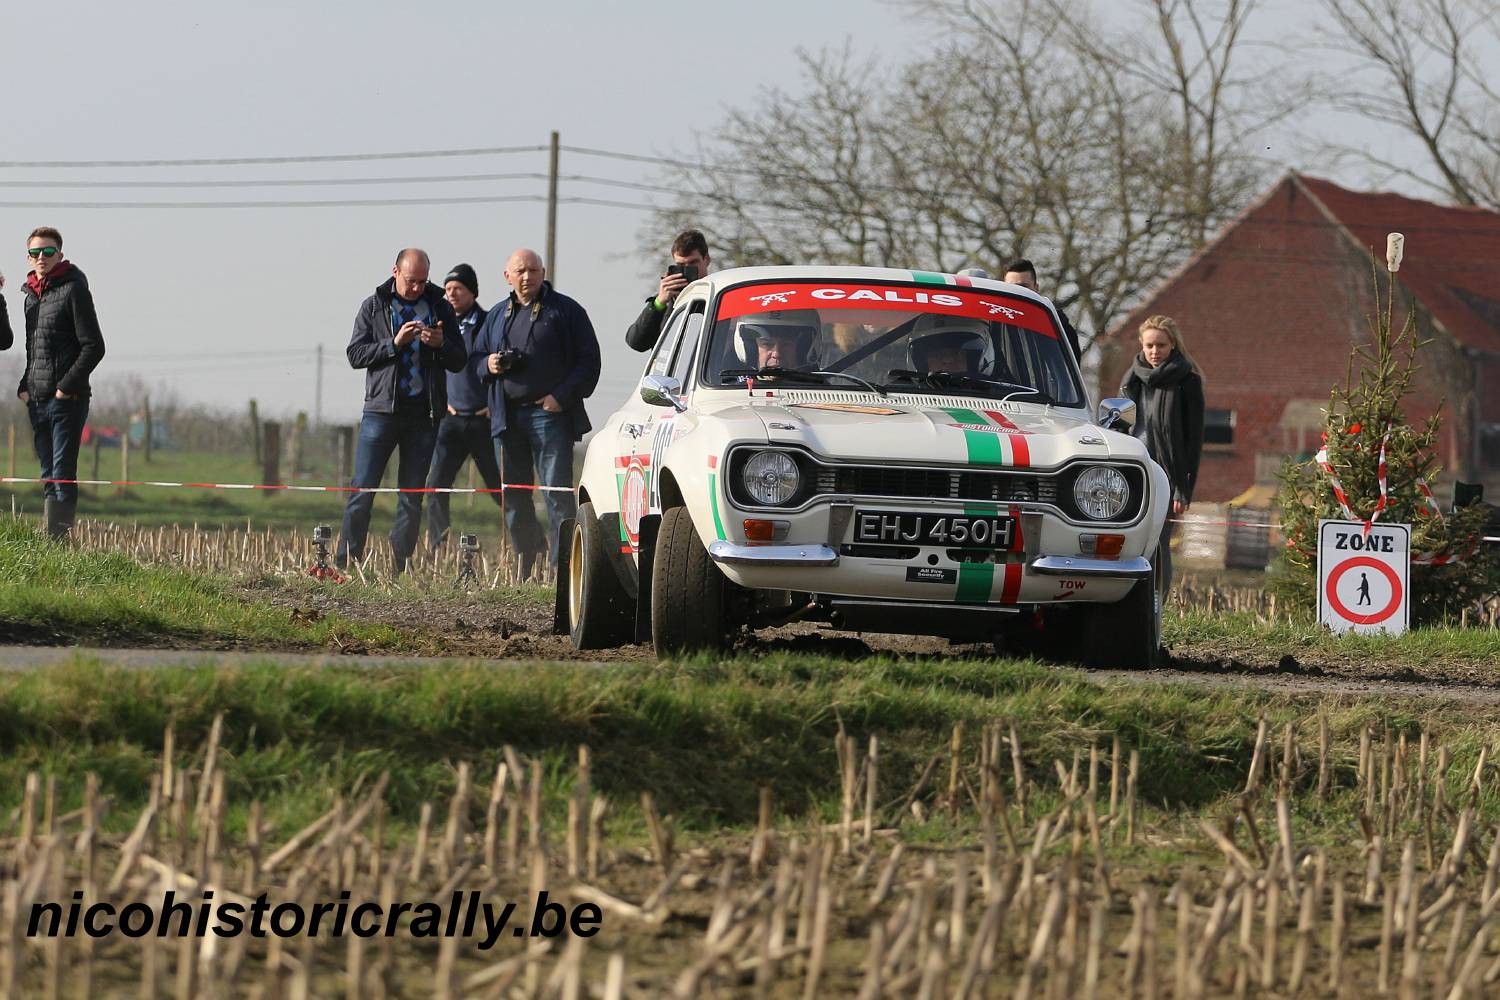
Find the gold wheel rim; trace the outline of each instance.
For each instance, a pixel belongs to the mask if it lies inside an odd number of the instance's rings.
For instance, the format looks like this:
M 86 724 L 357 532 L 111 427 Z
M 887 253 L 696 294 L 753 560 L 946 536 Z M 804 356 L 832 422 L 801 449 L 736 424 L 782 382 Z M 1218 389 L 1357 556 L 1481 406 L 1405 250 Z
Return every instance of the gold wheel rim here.
M 570 548 L 569 573 L 569 616 L 570 628 L 576 632 L 581 619 L 581 605 L 583 597 L 583 546 L 581 525 L 575 525 Z

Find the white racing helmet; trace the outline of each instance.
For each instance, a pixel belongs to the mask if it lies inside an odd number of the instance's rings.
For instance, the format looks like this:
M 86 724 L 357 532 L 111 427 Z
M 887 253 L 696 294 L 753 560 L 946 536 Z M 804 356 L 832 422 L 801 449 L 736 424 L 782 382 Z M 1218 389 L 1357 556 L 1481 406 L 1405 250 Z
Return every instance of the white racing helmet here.
M 810 363 L 813 346 L 821 329 L 820 315 L 814 310 L 779 310 L 744 316 L 737 319 L 732 339 L 736 356 L 746 367 L 758 368 L 759 355 L 756 343 L 763 339 L 778 338 L 793 338 L 796 345 L 796 366 Z
M 927 314 L 919 318 L 908 339 L 907 358 L 909 368 L 920 373 L 946 369 L 932 367 L 931 360 L 937 351 L 962 350 L 967 365 L 957 374 L 967 374 L 981 377 L 992 377 L 995 370 L 995 348 L 988 324 L 982 320 Z

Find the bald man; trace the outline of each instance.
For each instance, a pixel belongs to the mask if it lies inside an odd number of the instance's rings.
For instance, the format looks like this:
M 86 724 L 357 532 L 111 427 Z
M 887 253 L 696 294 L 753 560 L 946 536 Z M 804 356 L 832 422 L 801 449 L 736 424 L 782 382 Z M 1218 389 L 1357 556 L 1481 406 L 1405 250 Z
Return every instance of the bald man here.
M 391 275 L 360 306 L 346 354 L 352 368 L 366 371 L 365 399 L 357 443 L 352 493 L 348 499 L 335 561 L 342 569 L 350 558 L 363 560 L 375 494 L 358 490 L 378 488 L 393 452 L 398 456 L 397 485 L 402 489 L 421 490 L 431 461 L 438 424 L 447 411 L 446 373 L 462 371 L 467 359 L 458 321 L 441 288 L 429 281 L 430 259 L 424 251 L 410 247 L 399 252 Z M 391 539 L 397 573 L 404 571 L 414 551 L 421 519 L 422 493 L 400 493 Z
M 579 303 L 551 288 L 540 256 L 530 249 L 519 249 L 509 257 L 504 275 L 512 290 L 508 300 L 491 308 L 470 352 L 470 362 L 487 388 L 491 424 L 506 484 L 532 485 L 540 478 L 548 511 L 550 539 L 544 539 L 531 490 L 506 491 L 504 507 L 509 534 L 526 575 L 545 550 L 554 568 L 558 559 L 560 524 L 574 515 L 573 446 L 591 427 L 582 402 L 594 392 L 600 373 L 600 349 L 589 316 Z

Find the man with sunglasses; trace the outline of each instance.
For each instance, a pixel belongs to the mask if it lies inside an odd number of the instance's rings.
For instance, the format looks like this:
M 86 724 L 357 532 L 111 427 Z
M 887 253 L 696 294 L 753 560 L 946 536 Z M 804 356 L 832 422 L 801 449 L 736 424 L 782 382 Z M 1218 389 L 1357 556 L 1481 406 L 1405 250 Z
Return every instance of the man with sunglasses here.
M 76 511 L 78 491 L 75 483 L 79 448 L 90 402 L 89 376 L 102 359 L 106 350 L 85 274 L 63 257 L 61 233 L 53 227 L 38 227 L 28 237 L 27 252 L 32 271 L 27 277 L 24 300 L 26 360 L 17 395 L 27 405 L 43 480 L 63 480 L 44 484 L 44 517 L 48 536 L 60 539 L 69 536 Z

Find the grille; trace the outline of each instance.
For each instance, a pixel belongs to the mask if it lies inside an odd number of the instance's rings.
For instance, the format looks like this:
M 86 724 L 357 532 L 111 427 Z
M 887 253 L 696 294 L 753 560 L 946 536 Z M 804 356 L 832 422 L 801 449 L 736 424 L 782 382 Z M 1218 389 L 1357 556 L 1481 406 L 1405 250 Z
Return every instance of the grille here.
M 1058 484 L 1055 477 L 1021 473 L 957 471 L 870 466 L 832 468 L 820 465 L 817 474 L 817 492 L 823 494 L 845 494 L 878 497 L 900 497 L 1007 502 L 1027 502 L 1058 503 Z

